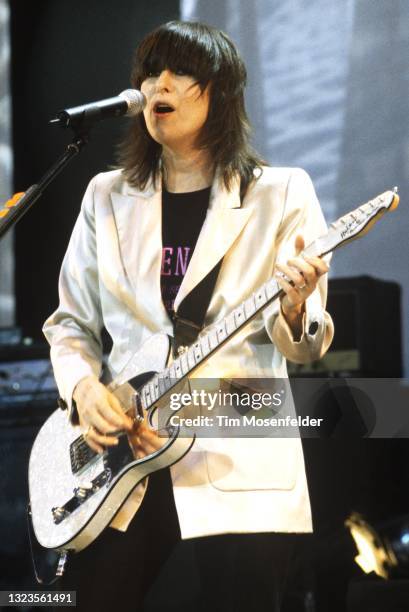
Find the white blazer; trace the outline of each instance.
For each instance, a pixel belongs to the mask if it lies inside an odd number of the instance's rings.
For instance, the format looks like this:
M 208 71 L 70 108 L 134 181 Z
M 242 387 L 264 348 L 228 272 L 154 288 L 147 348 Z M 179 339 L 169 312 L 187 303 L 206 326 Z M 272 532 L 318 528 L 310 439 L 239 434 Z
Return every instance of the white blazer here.
M 107 363 L 113 375 L 119 373 L 139 346 L 154 333 L 163 332 L 172 335 L 172 325 L 161 299 L 160 278 L 162 252 L 160 180 L 156 189 L 150 183 L 144 191 L 129 186 L 119 170 L 97 175 L 89 184 L 62 266 L 59 285 L 60 305 L 44 324 L 44 332 L 51 346 L 51 357 L 60 394 L 70 406 L 74 387 L 84 376 L 101 374 L 100 330 L 104 324 L 114 343 Z M 305 532 L 313 530 L 301 442 L 298 438 L 282 439 L 198 439 L 189 454 L 171 469 L 175 500 L 183 538 L 235 532 Z M 286 262 L 295 252 L 295 236 L 301 233 L 307 244 L 326 231 L 326 225 L 310 179 L 302 169 L 266 168 L 249 189 L 241 205 L 238 181 L 229 193 L 217 174 L 212 187 L 209 208 L 198 241 L 175 302 L 176 310 L 183 299 L 224 255 L 223 262 L 206 317 L 207 326 L 225 316 L 270 277 L 277 261 Z M 315 292 L 307 300 L 301 340 L 295 342 L 277 302 L 252 321 L 200 369 L 199 377 L 287 377 L 286 358 L 301 363 L 321 358 L 333 338 L 333 323 L 325 309 L 327 280 L 322 276 Z M 125 529 L 142 499 L 144 487 L 140 485 L 113 523 L 117 528 Z

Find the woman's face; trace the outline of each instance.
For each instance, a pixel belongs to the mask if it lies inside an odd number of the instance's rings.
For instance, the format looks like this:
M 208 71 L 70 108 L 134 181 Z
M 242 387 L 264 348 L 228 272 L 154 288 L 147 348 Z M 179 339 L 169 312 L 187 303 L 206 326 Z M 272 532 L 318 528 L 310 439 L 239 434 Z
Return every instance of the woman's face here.
M 141 90 L 146 97 L 147 104 L 144 110 L 145 121 L 149 133 L 156 142 L 175 151 L 194 149 L 199 135 L 208 115 L 210 94 L 208 85 L 203 93 L 193 77 L 180 73 L 176 74 L 167 69 L 159 73 L 150 75 L 141 83 Z

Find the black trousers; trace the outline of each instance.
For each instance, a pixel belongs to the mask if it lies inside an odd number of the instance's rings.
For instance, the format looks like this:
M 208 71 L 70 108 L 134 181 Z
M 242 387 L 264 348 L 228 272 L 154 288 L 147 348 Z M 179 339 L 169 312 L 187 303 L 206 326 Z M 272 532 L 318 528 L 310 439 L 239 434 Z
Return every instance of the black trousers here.
M 169 470 L 165 469 L 152 475 L 142 505 L 124 534 L 108 527 L 99 538 L 82 552 L 71 557 L 64 576 L 56 585 L 57 590 L 75 590 L 77 594 L 77 610 L 91 612 L 160 612 L 182 611 L 197 612 L 240 612 L 255 609 L 259 612 L 279 612 L 294 545 L 293 535 L 265 533 L 214 536 L 181 541 Z

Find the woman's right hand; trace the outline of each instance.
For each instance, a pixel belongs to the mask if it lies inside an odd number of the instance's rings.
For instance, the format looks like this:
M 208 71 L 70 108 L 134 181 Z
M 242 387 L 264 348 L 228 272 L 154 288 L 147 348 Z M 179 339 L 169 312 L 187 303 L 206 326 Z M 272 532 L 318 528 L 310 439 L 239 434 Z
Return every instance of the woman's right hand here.
M 105 446 L 115 446 L 118 442 L 117 437 L 112 433 L 124 430 L 130 432 L 134 424 L 131 418 L 125 414 L 118 399 L 94 376 L 88 376 L 80 381 L 74 389 L 73 398 L 76 402 L 79 418 L 80 425 L 85 429 L 85 439 L 88 445 L 95 451 L 99 453 L 103 452 Z

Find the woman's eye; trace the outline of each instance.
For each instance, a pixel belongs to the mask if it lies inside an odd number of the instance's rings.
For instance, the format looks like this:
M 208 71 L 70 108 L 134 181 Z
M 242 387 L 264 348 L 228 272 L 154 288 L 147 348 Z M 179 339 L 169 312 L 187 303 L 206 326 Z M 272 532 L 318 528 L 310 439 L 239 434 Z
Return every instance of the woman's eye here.
M 160 76 L 161 72 L 160 70 L 151 70 L 147 71 L 145 79 L 146 78 L 156 78 Z M 186 70 L 180 69 L 175 71 L 173 74 L 174 74 L 178 76 L 190 76 L 190 75 Z

